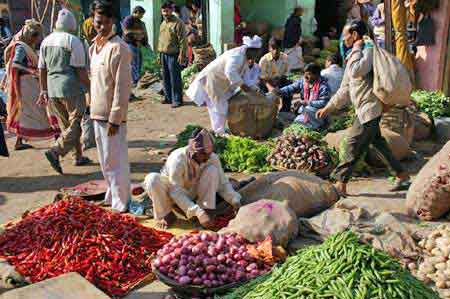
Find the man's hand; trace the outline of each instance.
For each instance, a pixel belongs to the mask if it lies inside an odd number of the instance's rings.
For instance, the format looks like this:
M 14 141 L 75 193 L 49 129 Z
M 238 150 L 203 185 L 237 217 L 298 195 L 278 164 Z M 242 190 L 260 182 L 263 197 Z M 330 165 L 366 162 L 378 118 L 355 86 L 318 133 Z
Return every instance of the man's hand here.
M 118 134 L 120 126 L 114 124 L 108 123 L 107 132 L 108 130 L 108 137 L 112 137 Z
M 49 100 L 47 91 L 42 91 L 39 96 L 37 103 L 37 105 L 41 106 L 45 106 L 47 105 Z
M 317 118 L 322 119 L 326 117 L 329 113 L 328 107 L 327 109 L 326 107 L 317 111 L 316 116 Z
M 251 90 L 251 89 L 248 85 L 244 84 L 242 84 L 240 88 L 241 88 L 242 91 L 246 92 L 250 92 Z
M 183 55 L 179 55 L 178 60 L 179 65 L 183 66 L 184 65 L 187 63 L 187 60 L 185 56 Z

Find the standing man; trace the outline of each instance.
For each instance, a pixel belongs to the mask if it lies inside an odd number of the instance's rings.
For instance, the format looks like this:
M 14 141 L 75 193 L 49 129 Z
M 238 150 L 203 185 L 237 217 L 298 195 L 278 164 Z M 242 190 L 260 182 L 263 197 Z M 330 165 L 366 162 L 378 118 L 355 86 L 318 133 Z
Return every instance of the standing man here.
M 228 113 L 228 100 L 235 95 L 239 89 L 245 92 L 251 91 L 252 89 L 245 80 L 244 76 L 249 67 L 249 64 L 254 63 L 259 53 L 262 46 L 262 39 L 256 35 L 252 38 L 245 36 L 243 39 L 243 45 L 239 47 L 227 51 L 217 58 L 198 74 L 195 79 L 186 92 L 187 96 L 200 106 L 207 105 L 213 131 L 218 134 L 225 134 L 225 129 Z
M 319 118 L 325 118 L 330 112 L 342 109 L 351 101 L 355 108 L 357 117 L 352 127 L 347 140 L 347 146 L 348 150 L 345 154 L 344 160 L 338 165 L 334 173 L 335 178 L 337 179 L 336 188 L 341 195 L 346 196 L 346 186 L 352 175 L 354 166 L 363 153 L 368 150 L 369 145 L 373 145 L 378 152 L 385 158 L 383 159 L 395 173 L 397 177 L 395 187 L 390 191 L 397 191 L 408 189 L 410 182 L 410 178 L 407 172 L 404 171 L 400 163 L 393 155 L 380 131 L 380 122 L 382 115 L 386 108 L 373 92 L 373 83 L 374 79 L 373 70 L 373 46 L 369 42 L 365 42 L 363 38 L 368 33 L 366 24 L 362 21 L 356 20 L 344 27 L 343 37 L 346 48 L 352 48 L 352 52 L 349 55 L 348 61 L 343 80 L 340 88 L 330 101 L 327 106 L 316 113 Z
M 108 185 L 108 189 L 105 198 L 105 204 L 111 204 L 115 211 L 126 212 L 128 208 L 128 202 L 130 198 L 130 171 L 128 159 L 127 128 L 126 124 L 128 105 L 132 87 L 131 66 L 131 53 L 126 43 L 113 32 L 114 17 L 112 5 L 101 0 L 96 0 L 94 10 L 94 24 L 98 35 L 90 49 L 91 59 L 91 118 L 93 119 L 99 160 L 104 177 Z
M 140 48 L 142 46 L 149 47 L 148 40 L 148 36 L 145 24 L 142 19 L 145 14 L 145 9 L 140 6 L 136 6 L 133 10 L 132 14 L 124 19 L 122 23 L 122 28 L 124 40 L 128 45 L 132 53 L 132 72 L 133 84 L 137 85 L 141 75 L 142 61 L 142 54 Z
M 59 12 L 54 32 L 44 39 L 41 46 L 39 62 L 38 66 L 40 70 L 40 93 L 39 102 L 43 104 L 49 104 L 49 109 L 59 120 L 63 131 L 53 147 L 44 154 L 54 169 L 61 174 L 63 173 L 60 163 L 60 157 L 63 157 L 72 150 L 75 150 L 75 166 L 82 166 L 91 162 L 88 158 L 83 157 L 80 139 L 81 135 L 81 121 L 86 108 L 85 95 L 85 88 L 89 88 L 89 81 L 87 71 L 86 51 L 80 39 L 73 34 L 77 29 L 77 23 L 73 14 L 68 9 L 63 9 Z
M 287 20 L 285 26 L 285 31 L 284 35 L 283 46 L 285 50 L 284 53 L 288 55 L 289 67 L 289 71 L 302 69 L 304 65 L 303 58 L 303 52 L 301 47 L 302 25 L 302 16 L 304 11 L 302 7 L 296 7 L 291 15 Z
M 162 74 L 164 85 L 165 101 L 164 99 L 163 104 L 171 104 L 173 109 L 182 106 L 182 97 L 183 97 L 181 73 L 182 65 L 185 65 L 187 55 L 187 39 L 185 25 L 181 20 L 173 15 L 173 5 L 167 2 L 162 7 L 162 14 L 164 19 L 160 27 L 158 50 L 161 56 Z

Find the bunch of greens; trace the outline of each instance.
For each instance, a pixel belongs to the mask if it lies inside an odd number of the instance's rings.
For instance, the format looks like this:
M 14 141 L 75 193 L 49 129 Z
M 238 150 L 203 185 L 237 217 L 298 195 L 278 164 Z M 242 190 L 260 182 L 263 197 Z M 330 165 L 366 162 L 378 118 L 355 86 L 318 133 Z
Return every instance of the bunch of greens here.
M 175 150 L 176 149 L 187 146 L 188 144 L 188 142 L 191 137 L 193 132 L 197 129 L 202 129 L 202 127 L 198 125 L 192 124 L 188 124 L 184 130 L 180 133 L 177 136 L 177 141 L 175 146 Z
M 149 72 L 147 73 L 156 74 L 160 74 L 161 67 L 158 61 L 158 54 L 145 47 L 142 47 L 141 49 L 143 65 L 142 66 L 142 73 Z
M 193 80 L 193 79 L 198 72 L 198 66 L 195 64 L 192 65 L 184 69 L 181 74 L 183 83 L 183 89 L 188 89 L 189 86 Z
M 287 78 L 289 80 L 293 82 L 300 80 L 302 78 L 302 74 L 298 72 L 294 72 L 290 74 L 289 74 Z
M 320 133 L 316 131 L 310 129 L 306 127 L 301 124 L 294 122 L 287 128 L 283 131 L 283 135 L 293 134 L 297 136 L 307 137 L 308 138 L 316 141 L 320 141 L 322 140 L 324 136 Z
M 269 144 L 259 143 L 249 138 L 235 137 L 233 136 L 228 138 L 224 151 L 220 156 L 225 169 L 234 172 L 252 172 L 250 173 L 268 172 L 272 170 L 266 158 L 270 155 L 273 147 Z
M 442 92 L 436 91 L 426 91 L 421 90 L 413 92 L 412 96 L 415 103 L 416 103 L 420 110 L 424 112 L 433 118 L 442 117 L 450 117 L 450 98 L 445 96 Z
M 237 172 L 267 172 L 272 170 L 267 161 L 268 156 L 272 150 L 272 145 L 259 143 L 249 138 L 233 137 L 227 137 L 215 136 L 214 140 L 215 152 L 220 158 L 224 169 L 228 171 Z M 177 135 L 177 142 L 175 146 L 175 149 L 187 146 L 189 140 L 196 129 L 202 128 L 201 126 L 193 124 L 189 124 L 182 132 Z
M 398 298 L 421 299 L 438 299 L 439 295 L 422 282 L 415 278 L 396 261 L 387 254 L 377 250 L 369 245 L 361 244 L 357 235 L 348 231 L 331 236 L 321 245 L 307 247 L 300 250 L 294 255 L 288 258 L 285 263 L 277 267 L 269 274 L 246 284 L 221 297 L 215 297 L 222 299 L 271 299 L 294 298 L 314 299 L 323 298 L 350 299 L 391 299 Z
M 356 116 L 354 108 L 352 107 L 344 116 L 334 119 L 331 123 L 327 130 L 327 132 L 335 132 L 347 129 L 347 128 L 351 127 L 354 121 Z

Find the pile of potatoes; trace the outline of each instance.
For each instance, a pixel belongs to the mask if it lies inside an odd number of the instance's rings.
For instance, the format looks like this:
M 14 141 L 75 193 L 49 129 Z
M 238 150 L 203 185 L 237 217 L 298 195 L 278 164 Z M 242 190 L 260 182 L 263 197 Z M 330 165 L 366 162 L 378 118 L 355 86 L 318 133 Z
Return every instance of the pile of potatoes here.
M 446 225 L 442 225 L 435 230 L 426 238 L 419 243 L 424 252 L 424 258 L 416 270 L 415 264 L 408 265 L 410 269 L 417 278 L 428 284 L 434 282 L 437 288 L 442 290 L 445 289 L 450 289 L 450 226 Z

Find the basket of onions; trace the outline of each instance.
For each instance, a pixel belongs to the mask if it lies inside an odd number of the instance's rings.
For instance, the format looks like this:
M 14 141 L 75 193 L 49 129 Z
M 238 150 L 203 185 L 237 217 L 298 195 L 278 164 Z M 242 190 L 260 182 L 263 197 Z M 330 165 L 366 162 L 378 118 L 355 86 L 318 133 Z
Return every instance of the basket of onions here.
M 161 249 L 158 251 L 157 256 L 153 263 L 154 272 L 158 279 L 170 287 L 178 294 L 195 296 L 219 293 L 271 271 L 271 265 L 267 264 L 262 261 L 257 259 L 250 254 L 247 249 L 248 242 L 242 236 L 235 234 L 228 234 L 220 235 L 212 233 L 201 233 L 199 234 L 189 234 L 173 239 Z

